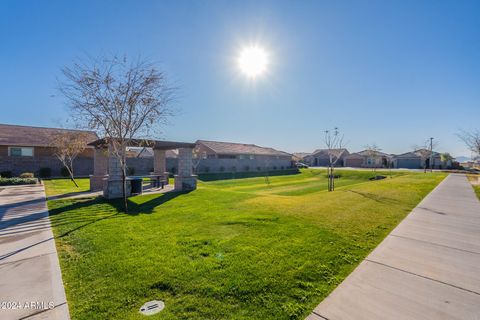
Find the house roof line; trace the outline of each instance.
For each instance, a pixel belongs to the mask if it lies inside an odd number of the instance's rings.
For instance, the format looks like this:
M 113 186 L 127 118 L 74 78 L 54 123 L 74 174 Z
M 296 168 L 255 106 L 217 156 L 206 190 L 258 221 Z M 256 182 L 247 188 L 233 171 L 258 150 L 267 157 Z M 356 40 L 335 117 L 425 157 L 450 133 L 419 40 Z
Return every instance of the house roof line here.
M 253 144 L 250 144 L 231 142 L 215 141 L 207 140 L 197 140 L 197 144 L 201 144 L 209 149 L 213 152 L 219 154 L 241 154 L 264 155 L 289 156 L 292 156 L 292 154 L 282 151 L 277 150 L 273 148 L 268 147 L 264 147 Z

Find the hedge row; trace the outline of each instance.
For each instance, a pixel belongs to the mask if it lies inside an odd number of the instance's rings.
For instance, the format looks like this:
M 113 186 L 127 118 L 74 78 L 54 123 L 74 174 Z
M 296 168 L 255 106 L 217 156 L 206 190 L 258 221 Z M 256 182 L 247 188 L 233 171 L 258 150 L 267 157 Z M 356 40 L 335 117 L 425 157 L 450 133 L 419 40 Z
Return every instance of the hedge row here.
M 16 178 L 18 177 L 10 178 L 6 178 L 0 177 L 0 186 L 15 185 L 35 184 L 37 183 L 37 179 L 35 178 Z
M 227 180 L 225 179 L 236 179 L 256 177 L 275 176 L 288 175 L 297 174 L 300 172 L 296 167 L 291 169 L 279 170 L 272 171 L 250 172 L 233 172 L 211 173 L 202 173 L 198 174 L 198 179 L 202 181 Z

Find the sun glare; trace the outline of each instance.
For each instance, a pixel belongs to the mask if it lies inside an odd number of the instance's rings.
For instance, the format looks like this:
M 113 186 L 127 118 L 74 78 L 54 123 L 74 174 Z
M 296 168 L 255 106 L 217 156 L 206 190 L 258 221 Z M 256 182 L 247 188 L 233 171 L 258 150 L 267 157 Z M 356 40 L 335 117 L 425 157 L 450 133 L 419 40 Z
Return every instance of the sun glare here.
M 238 66 L 242 73 L 251 78 L 255 78 L 261 75 L 266 71 L 268 64 L 268 56 L 265 50 L 259 47 L 255 46 L 251 46 L 243 49 L 240 54 L 238 60 Z

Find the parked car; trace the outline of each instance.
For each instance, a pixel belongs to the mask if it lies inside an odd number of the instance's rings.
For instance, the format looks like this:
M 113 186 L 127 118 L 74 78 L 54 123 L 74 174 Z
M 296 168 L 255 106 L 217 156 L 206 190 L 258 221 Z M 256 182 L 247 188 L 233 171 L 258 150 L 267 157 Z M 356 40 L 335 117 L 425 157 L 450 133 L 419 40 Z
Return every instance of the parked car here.
M 297 168 L 308 168 L 308 165 L 300 162 L 296 162 L 295 165 Z

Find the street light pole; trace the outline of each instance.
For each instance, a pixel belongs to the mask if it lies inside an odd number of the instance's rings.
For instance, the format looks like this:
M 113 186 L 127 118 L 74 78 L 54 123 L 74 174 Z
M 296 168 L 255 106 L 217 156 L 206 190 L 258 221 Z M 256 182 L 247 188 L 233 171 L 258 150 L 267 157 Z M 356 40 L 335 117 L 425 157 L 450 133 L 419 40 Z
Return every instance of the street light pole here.
M 433 172 L 433 139 L 435 138 L 431 137 L 430 138 L 430 162 L 429 160 L 430 167 L 430 171 Z

